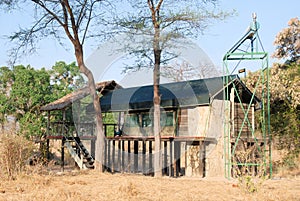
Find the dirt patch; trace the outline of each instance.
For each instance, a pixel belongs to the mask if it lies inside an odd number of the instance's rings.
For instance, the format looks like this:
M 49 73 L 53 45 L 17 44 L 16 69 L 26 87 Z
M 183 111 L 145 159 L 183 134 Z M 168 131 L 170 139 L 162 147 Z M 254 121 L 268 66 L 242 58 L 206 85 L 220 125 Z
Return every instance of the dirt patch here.
M 300 177 L 288 179 L 283 178 L 263 181 L 257 187 L 257 192 L 250 193 L 241 187 L 238 181 L 234 180 L 229 181 L 222 178 L 209 178 L 211 179 L 180 177 L 182 178 L 168 178 L 170 177 L 156 178 L 139 175 L 99 173 L 95 171 L 71 171 L 63 173 L 58 172 L 41 175 L 20 176 L 16 180 L 10 181 L 2 181 L 0 184 L 0 200 L 9 200 L 38 201 L 45 200 L 49 201 L 66 200 L 79 200 L 83 201 L 96 200 L 184 200 L 269 200 L 300 200 Z

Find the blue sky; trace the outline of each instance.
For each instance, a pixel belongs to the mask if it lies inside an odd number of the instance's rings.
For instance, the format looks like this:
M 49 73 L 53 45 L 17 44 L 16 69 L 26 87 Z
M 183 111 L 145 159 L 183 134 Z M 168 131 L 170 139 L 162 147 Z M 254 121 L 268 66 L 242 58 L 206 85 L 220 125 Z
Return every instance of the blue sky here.
M 206 31 L 205 35 L 199 37 L 196 41 L 199 46 L 206 52 L 216 66 L 221 67 L 224 54 L 235 44 L 244 33 L 252 20 L 251 13 L 256 12 L 257 14 L 257 20 L 261 26 L 259 33 L 261 39 L 265 50 L 271 55 L 274 50 L 273 42 L 276 35 L 280 30 L 286 27 L 289 19 L 295 17 L 299 17 L 300 12 L 299 10 L 300 4 L 299 0 L 287 0 L 283 1 L 277 0 L 245 0 L 241 1 L 235 0 L 224 0 L 220 2 L 220 9 L 225 10 L 230 10 L 235 9 L 238 15 L 230 18 L 223 22 L 218 22 L 216 23 Z M 64 60 L 62 61 L 71 62 L 75 60 L 75 59 L 72 49 L 68 51 L 61 47 L 56 41 L 50 40 L 44 40 L 39 45 L 38 53 L 29 57 L 23 57 L 18 63 L 25 65 L 29 64 L 37 69 L 43 67 L 50 68 L 57 61 Z M 8 35 L 19 27 L 23 27 L 30 22 L 30 17 L 32 13 L 23 14 L 21 15 L 14 13 L 2 13 L 0 15 L 0 26 L 2 27 L 0 35 L 0 42 L 1 46 L 0 53 L 0 66 L 6 66 L 9 59 L 7 53 L 10 47 L 10 43 L 4 39 L 3 35 Z M 96 48 L 96 46 L 86 46 L 85 51 L 86 59 Z

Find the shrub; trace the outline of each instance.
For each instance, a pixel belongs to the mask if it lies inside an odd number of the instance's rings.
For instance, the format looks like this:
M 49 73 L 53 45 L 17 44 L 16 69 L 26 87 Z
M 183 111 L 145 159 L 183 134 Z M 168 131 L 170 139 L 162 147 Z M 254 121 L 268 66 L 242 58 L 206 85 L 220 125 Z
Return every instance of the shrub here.
M 26 164 L 29 158 L 33 153 L 34 149 L 34 147 L 33 143 L 21 136 L 10 133 L 6 133 L 0 136 L 0 173 L 1 171 L 0 177 L 5 177 L 2 179 L 15 179 L 17 175 L 18 175 L 24 171 L 25 169 Z

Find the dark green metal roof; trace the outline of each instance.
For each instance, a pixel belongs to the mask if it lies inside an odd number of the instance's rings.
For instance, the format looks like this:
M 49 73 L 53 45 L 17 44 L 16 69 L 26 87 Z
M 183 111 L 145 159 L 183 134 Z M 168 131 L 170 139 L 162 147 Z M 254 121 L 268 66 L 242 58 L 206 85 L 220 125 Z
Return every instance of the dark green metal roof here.
M 200 105 L 206 105 L 210 103 L 212 98 L 223 100 L 224 77 L 215 77 L 213 78 L 201 79 L 197 80 L 185 81 L 172 83 L 162 84 L 160 85 L 159 90 L 161 97 L 161 107 L 166 108 L 173 108 L 193 106 Z M 106 94 L 100 98 L 101 106 L 103 112 L 114 111 L 120 111 L 143 110 L 149 109 L 153 107 L 153 85 L 144 86 L 129 88 L 117 89 Z M 228 78 L 232 81 L 235 80 L 239 80 L 238 75 L 233 75 Z

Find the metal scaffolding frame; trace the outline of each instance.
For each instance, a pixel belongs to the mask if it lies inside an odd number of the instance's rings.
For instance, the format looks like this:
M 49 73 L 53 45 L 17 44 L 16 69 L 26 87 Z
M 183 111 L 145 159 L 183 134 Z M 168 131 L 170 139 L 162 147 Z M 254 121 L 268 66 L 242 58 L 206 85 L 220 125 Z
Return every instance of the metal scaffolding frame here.
M 230 76 L 225 76 L 224 82 L 224 86 L 229 86 L 229 84 L 234 84 L 230 91 L 229 87 L 224 89 L 224 99 L 226 116 L 227 116 L 224 122 L 224 147 L 225 169 L 225 177 L 229 179 L 235 177 L 246 175 L 253 175 L 261 176 L 272 175 L 271 148 L 270 121 L 269 81 L 268 54 L 264 50 L 258 34 L 259 24 L 256 20 L 256 15 L 253 13 L 253 20 L 247 32 L 225 55 L 223 59 L 223 69 L 225 75 L 231 75 L 235 73 L 239 73 L 244 72 L 246 77 L 246 71 L 245 67 L 239 71 L 239 66 L 245 63 L 250 64 L 260 63 L 260 69 L 257 69 L 260 73 L 258 80 L 252 92 L 253 95 L 249 105 L 245 106 L 242 101 L 240 96 L 238 87 L 227 78 Z M 256 118 L 260 121 L 257 129 L 250 120 L 249 115 L 254 97 L 259 97 L 261 101 L 260 107 Z M 240 128 L 236 131 L 237 135 L 233 134 L 234 126 L 234 116 L 230 115 L 234 112 L 234 108 L 236 103 L 243 113 L 243 119 Z M 250 134 L 247 139 L 243 138 L 242 133 L 245 127 L 250 128 Z M 241 147 L 243 147 L 244 151 L 240 151 Z

